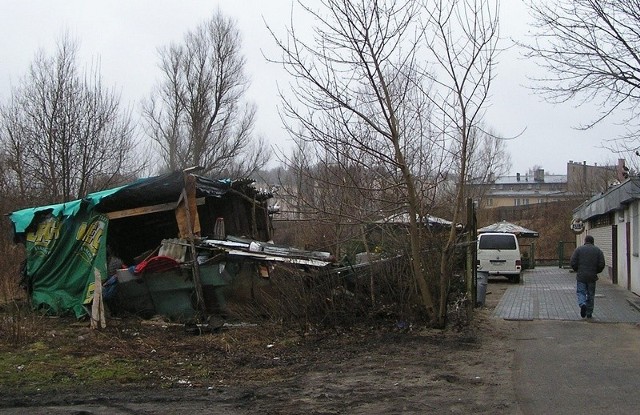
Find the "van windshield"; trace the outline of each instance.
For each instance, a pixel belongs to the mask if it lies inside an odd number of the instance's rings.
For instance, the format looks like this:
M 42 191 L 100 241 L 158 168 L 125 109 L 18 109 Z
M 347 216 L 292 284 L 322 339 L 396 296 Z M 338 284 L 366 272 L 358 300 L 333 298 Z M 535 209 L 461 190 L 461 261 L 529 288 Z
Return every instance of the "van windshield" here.
M 479 249 L 488 249 L 511 250 L 516 250 L 516 241 L 513 235 L 509 234 L 504 235 L 482 235 L 480 238 Z

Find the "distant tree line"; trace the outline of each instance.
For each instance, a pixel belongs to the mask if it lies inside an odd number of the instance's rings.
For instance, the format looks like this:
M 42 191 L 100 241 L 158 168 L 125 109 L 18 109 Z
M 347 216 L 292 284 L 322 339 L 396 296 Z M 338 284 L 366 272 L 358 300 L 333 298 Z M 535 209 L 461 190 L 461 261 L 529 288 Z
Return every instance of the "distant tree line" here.
M 149 98 L 143 101 L 141 114 L 136 115 L 122 103 L 120 95 L 111 87 L 105 86 L 98 67 L 86 67 L 78 60 L 79 42 L 66 33 L 59 39 L 53 52 L 38 51 L 27 72 L 13 89 L 7 101 L 0 103 L 0 179 L 8 189 L 15 206 L 62 202 L 82 197 L 89 192 L 114 186 L 143 175 L 198 166 L 202 175 L 247 176 L 264 166 L 272 155 L 263 138 L 254 134 L 255 107 L 245 100 L 248 81 L 244 72 L 245 61 L 241 53 L 241 38 L 234 22 L 217 12 L 210 19 L 186 34 L 183 41 L 159 48 L 160 79 Z

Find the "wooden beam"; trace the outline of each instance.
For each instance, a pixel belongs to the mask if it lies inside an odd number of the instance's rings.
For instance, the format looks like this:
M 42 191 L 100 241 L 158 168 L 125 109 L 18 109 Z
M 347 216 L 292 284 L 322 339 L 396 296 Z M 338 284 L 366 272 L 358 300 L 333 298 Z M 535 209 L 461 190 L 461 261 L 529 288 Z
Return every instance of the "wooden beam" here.
M 147 214 L 165 211 L 174 210 L 178 204 L 176 202 L 167 203 L 151 206 L 135 208 L 119 211 L 114 212 L 110 212 L 106 214 L 109 219 L 116 219 Z
M 117 219 L 147 214 L 160 212 L 164 211 L 175 210 L 177 206 L 178 202 L 171 202 L 169 203 L 161 204 L 150 206 L 135 208 L 112 212 L 107 213 L 106 216 L 110 219 Z M 205 198 L 197 198 L 196 201 L 197 205 L 203 205 L 205 202 Z

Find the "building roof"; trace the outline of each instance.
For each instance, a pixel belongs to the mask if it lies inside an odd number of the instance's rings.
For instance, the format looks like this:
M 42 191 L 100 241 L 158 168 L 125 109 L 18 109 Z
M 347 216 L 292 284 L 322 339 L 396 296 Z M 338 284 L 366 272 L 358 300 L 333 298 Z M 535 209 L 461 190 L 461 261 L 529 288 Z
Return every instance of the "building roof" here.
M 533 176 L 525 175 L 520 175 L 519 181 L 517 175 L 512 176 L 503 176 L 497 177 L 494 183 L 497 184 L 536 184 L 541 183 L 563 184 L 568 182 L 567 175 L 544 175 L 544 181 L 535 181 Z
M 517 190 L 492 190 L 486 193 L 486 196 L 495 197 L 529 197 L 533 198 L 548 197 L 565 197 L 572 196 L 572 194 L 563 190 L 559 191 L 541 190 L 527 189 L 521 190 Z
M 377 221 L 374 223 L 383 224 L 407 224 L 411 221 L 408 213 L 397 213 Z M 448 220 L 430 215 L 426 215 L 421 219 L 430 226 L 438 225 L 443 226 L 451 226 L 452 222 Z M 418 215 L 415 219 L 419 220 Z
M 517 236 L 528 237 L 539 237 L 539 232 L 528 229 L 516 224 L 508 222 L 503 220 L 503 221 L 492 224 L 484 227 L 477 230 L 478 234 L 485 233 L 509 233 L 513 234 Z
M 574 210 L 573 217 L 577 219 L 585 220 L 617 210 L 624 208 L 624 206 L 634 200 L 640 199 L 640 178 L 636 177 L 632 177 L 619 185 L 612 187 L 605 192 L 599 194 L 584 202 Z

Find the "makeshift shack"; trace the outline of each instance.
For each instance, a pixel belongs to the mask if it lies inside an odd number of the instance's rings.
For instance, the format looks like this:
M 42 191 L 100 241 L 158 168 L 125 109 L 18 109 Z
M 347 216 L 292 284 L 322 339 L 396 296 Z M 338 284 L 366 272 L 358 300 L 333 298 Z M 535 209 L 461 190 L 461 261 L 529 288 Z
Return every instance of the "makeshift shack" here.
M 225 307 L 225 300 L 220 288 L 229 286 L 243 271 L 261 279 L 268 277 L 269 263 L 276 261 L 322 267 L 331 263 L 329 254 L 308 252 L 266 243 L 270 240 L 271 226 L 267 202 L 270 196 L 255 189 L 251 180 L 217 180 L 178 171 L 154 177 L 141 179 L 124 186 L 90 194 L 82 199 L 60 204 L 24 209 L 11 213 L 10 218 L 14 226 L 14 241 L 25 245 L 27 258 L 22 280 L 29 293 L 33 306 L 53 314 L 73 313 L 77 317 L 99 313 L 103 296 L 112 312 L 133 312 L 146 317 L 160 313 L 178 321 L 185 321 Z M 116 268 L 109 269 L 108 264 L 115 264 Z

